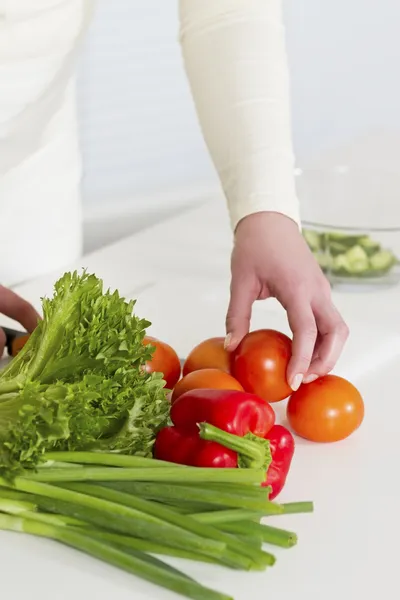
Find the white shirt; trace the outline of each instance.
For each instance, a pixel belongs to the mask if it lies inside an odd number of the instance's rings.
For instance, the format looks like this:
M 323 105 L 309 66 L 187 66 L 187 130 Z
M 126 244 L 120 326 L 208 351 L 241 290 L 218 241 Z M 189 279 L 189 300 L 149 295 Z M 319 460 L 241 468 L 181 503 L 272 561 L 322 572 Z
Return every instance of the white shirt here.
M 186 70 L 204 137 L 218 173 L 227 199 L 232 228 L 245 216 L 258 211 L 278 211 L 299 222 L 298 204 L 294 182 L 294 161 L 291 137 L 289 89 L 281 0 L 179 0 L 180 40 Z M 33 199 L 35 194 L 64 195 L 69 217 L 80 218 L 79 183 L 81 170 L 74 113 L 74 74 L 77 53 L 91 20 L 95 0 L 0 0 L 0 219 L 10 219 L 15 209 L 35 220 Z M 68 215 L 62 215 L 61 199 L 59 209 L 55 200 L 52 224 L 55 248 L 53 265 L 49 263 L 47 270 L 67 259 L 67 253 L 61 250 L 72 243 L 62 239 L 62 226 Z M 21 259 L 18 265 L 10 263 L 0 268 L 0 280 L 21 279 L 24 274 Z M 78 254 L 82 246 L 79 227 L 72 245 Z M 46 245 L 44 243 L 37 260 L 46 262 Z M 71 194 L 74 199 L 66 201 L 66 194 Z

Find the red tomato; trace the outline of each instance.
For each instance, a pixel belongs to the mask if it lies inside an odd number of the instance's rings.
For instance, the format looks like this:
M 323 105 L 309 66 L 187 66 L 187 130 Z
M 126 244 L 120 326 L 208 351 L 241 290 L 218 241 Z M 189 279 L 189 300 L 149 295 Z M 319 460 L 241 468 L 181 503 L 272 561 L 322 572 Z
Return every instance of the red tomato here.
M 173 402 L 182 394 L 190 390 L 203 388 L 208 389 L 218 389 L 243 391 L 243 388 L 238 381 L 228 374 L 218 369 L 201 369 L 203 370 L 194 371 L 188 374 L 180 380 L 174 388 L 171 401 Z
M 234 353 L 232 365 L 232 374 L 241 384 L 246 391 L 255 394 L 269 402 L 276 402 L 287 398 L 292 392 L 287 380 L 286 372 L 291 355 L 292 343 L 290 338 L 278 331 L 265 329 L 251 332 L 245 336 Z
M 183 366 L 183 376 L 184 376 L 191 372 L 202 369 L 211 368 L 216 368 L 225 372 L 230 373 L 230 354 L 225 350 L 224 345 L 225 337 L 216 337 L 205 340 L 196 346 L 189 354 Z
M 143 344 L 154 346 L 155 350 L 152 357 L 152 360 L 146 363 L 145 369 L 148 373 L 157 372 L 163 373 L 163 374 L 167 389 L 173 389 L 180 377 L 181 371 L 181 366 L 179 358 L 177 354 L 173 348 L 164 342 L 150 336 L 146 336 L 143 341 Z
M 326 375 L 309 384 L 303 384 L 290 398 L 287 407 L 287 415 L 289 423 L 295 433 L 302 437 L 315 442 L 332 442 L 341 440 L 346 438 L 360 426 L 364 417 L 364 405 L 363 400 L 359 392 L 349 381 L 334 375 Z

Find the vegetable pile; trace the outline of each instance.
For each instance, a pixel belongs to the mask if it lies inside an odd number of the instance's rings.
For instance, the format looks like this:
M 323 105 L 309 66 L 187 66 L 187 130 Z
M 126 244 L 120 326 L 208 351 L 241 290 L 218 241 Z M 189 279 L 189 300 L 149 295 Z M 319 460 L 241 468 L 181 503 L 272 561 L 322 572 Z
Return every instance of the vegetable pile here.
M 43 319 L 0 375 L 0 529 L 23 532 L 56 540 L 194 600 L 231 600 L 227 595 L 204 587 L 158 556 L 184 558 L 244 570 L 263 570 L 274 565 L 276 557 L 262 545 L 267 544 L 289 548 L 297 542 L 296 534 L 266 524 L 264 517 L 314 510 L 311 502 L 278 504 L 275 500 L 285 486 L 295 452 L 295 440 L 288 428 L 276 423 L 272 404 L 288 398 L 287 421 L 294 432 L 315 442 L 343 440 L 360 426 L 364 413 L 363 401 L 356 388 L 342 378 L 331 375 L 319 379 L 291 394 L 285 375 L 291 354 L 291 340 L 279 331 L 265 330 L 250 332 L 231 355 L 224 349 L 223 338 L 207 339 L 193 349 L 184 364 L 182 379 L 179 357 L 171 346 L 145 334 L 150 323 L 133 315 L 134 302 L 127 302 L 116 293 L 104 292 L 101 280 L 90 274 L 67 273 L 56 283 L 54 298 L 43 300 Z

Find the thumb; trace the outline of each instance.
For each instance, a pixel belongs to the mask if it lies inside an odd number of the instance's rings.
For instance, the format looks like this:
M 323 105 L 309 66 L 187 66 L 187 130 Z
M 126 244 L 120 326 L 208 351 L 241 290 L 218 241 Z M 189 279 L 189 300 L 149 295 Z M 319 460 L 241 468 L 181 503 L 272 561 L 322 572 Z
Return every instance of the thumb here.
M 225 348 L 230 351 L 235 350 L 244 336 L 249 332 L 253 302 L 255 301 L 258 295 L 254 290 L 254 287 L 251 281 L 244 279 L 239 280 L 232 277 L 230 299 L 226 319 L 226 333 Z

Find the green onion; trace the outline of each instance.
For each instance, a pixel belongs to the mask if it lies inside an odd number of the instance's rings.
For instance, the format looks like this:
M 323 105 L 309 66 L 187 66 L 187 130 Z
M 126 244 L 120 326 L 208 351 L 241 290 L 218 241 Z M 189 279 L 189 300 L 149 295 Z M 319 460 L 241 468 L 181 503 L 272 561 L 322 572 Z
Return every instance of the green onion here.
M 262 470 L 223 468 L 219 469 L 205 468 L 184 468 L 173 466 L 175 467 L 155 468 L 125 468 L 103 467 L 87 467 L 80 469 L 74 467 L 61 469 L 53 468 L 42 469 L 32 473 L 24 473 L 24 479 L 41 482 L 51 482 L 102 481 L 134 481 L 190 483 L 195 482 L 205 484 L 213 481 L 230 483 L 257 484 L 264 482 L 265 474 Z M 0 485 L 3 483 L 0 478 Z
M 286 503 L 281 505 L 283 509 L 282 514 L 288 514 L 307 513 L 311 513 L 314 511 L 314 507 L 313 502 L 309 501 L 301 502 Z
M 165 565 L 159 561 L 149 561 L 147 555 L 142 555 L 138 552 L 134 555 L 124 551 L 120 548 L 103 542 L 91 537 L 86 533 L 67 528 L 61 528 L 20 518 L 0 514 L 0 529 L 27 533 L 55 540 L 71 546 L 106 562 L 158 585 L 194 600 L 234 600 L 226 595 L 204 587 L 192 580 Z
M 237 491 L 224 493 L 218 490 L 209 489 L 208 485 L 202 487 L 192 486 L 186 486 L 182 484 L 168 483 L 164 482 L 158 483 L 140 481 L 136 482 L 119 482 L 114 488 L 147 498 L 163 502 L 172 500 L 180 502 L 191 501 L 232 508 L 245 508 L 250 510 L 259 511 L 265 515 L 272 514 L 280 514 L 284 511 L 279 505 L 270 501 L 266 498 L 248 497 L 245 494 L 245 489 L 250 486 L 244 486 L 244 494 L 242 495 Z M 240 470 L 231 469 L 234 471 L 245 471 L 245 469 Z M 213 469 L 218 472 L 221 469 Z
M 76 483 L 66 485 L 67 489 L 83 493 L 89 496 L 99 498 L 131 508 L 153 517 L 161 522 L 165 522 L 186 530 L 201 537 L 216 540 L 226 544 L 231 542 L 230 536 L 223 535 L 219 530 L 205 524 L 197 521 L 189 516 L 176 513 L 172 510 L 158 503 L 142 499 L 132 495 L 96 485 Z
M 50 461 L 61 461 L 67 463 L 79 463 L 78 467 L 86 464 L 130 468 L 138 468 L 147 467 L 151 468 L 171 466 L 175 467 L 188 468 L 183 465 L 180 465 L 150 458 L 146 458 L 141 456 L 117 454 L 113 453 L 92 452 L 74 451 L 68 451 L 64 452 L 48 452 L 44 454 L 44 459 Z
M 189 516 L 180 515 L 154 502 L 150 502 L 125 493 L 95 485 L 83 484 L 77 484 L 69 484 L 67 488 L 92 496 L 133 508 L 153 517 L 160 520 L 160 523 L 164 522 L 172 524 L 185 529 L 201 537 L 205 536 L 208 539 L 218 541 L 225 544 L 232 551 L 239 555 L 243 555 L 253 560 L 256 566 L 262 567 L 274 564 L 275 558 L 267 552 L 254 552 L 252 547 L 247 548 L 244 543 L 238 545 L 234 537 L 226 534 L 211 526 L 206 524 L 197 522 Z
M 213 482 L 207 483 L 207 489 L 224 493 L 229 492 L 229 493 L 238 494 L 243 497 L 243 496 L 247 496 L 260 498 L 268 500 L 271 489 L 268 487 L 256 485 L 251 485 L 236 483 L 226 483 L 222 484 Z M 190 487 L 202 487 L 202 484 L 197 484 L 195 481 Z M 181 485 L 178 482 L 177 485 Z
M 253 534 L 260 537 L 263 542 L 278 546 L 285 548 L 293 547 L 297 542 L 297 536 L 295 533 L 281 529 L 258 523 L 243 521 L 244 522 L 228 523 L 223 523 L 218 526 L 224 531 L 227 531 L 231 533 L 248 535 Z
M 26 532 L 60 541 L 166 588 L 196 600 L 228 600 L 228 596 L 204 587 L 183 573 L 158 559 L 154 555 L 176 557 L 219 565 L 242 570 L 263 570 L 275 564 L 275 557 L 261 547 L 266 543 L 288 548 L 297 542 L 296 534 L 260 523 L 264 516 L 313 511 L 313 505 L 310 501 L 281 505 L 269 500 L 270 489 L 259 485 L 266 477 L 263 469 L 207 469 L 176 465 L 137 456 L 88 452 L 48 452 L 36 471 L 25 471 L 24 475 L 11 480 L 0 478 L 0 528 Z
M 218 558 L 212 558 L 193 551 L 174 548 L 161 544 L 152 542 L 145 540 L 104 531 L 92 530 L 91 535 L 101 540 L 112 541 L 117 545 L 124 547 L 128 547 L 150 553 L 192 560 L 209 563 L 219 564 L 237 569 L 251 570 L 254 566 L 251 560 L 241 556 L 239 557 L 228 549 L 224 551 L 224 554 Z
M 242 509 L 228 509 L 226 510 L 220 510 L 191 514 L 192 518 L 202 523 L 213 524 L 227 523 L 231 522 L 242 521 L 246 519 L 252 520 L 261 518 L 263 514 L 259 512 Z
M 128 533 L 138 537 L 147 538 L 180 548 L 187 548 L 195 550 L 210 556 L 220 556 L 226 546 L 221 542 L 197 536 L 180 528 L 161 521 L 134 509 L 112 502 L 73 491 L 34 481 L 17 478 L 14 483 L 18 490 L 29 492 L 35 495 L 35 500 L 39 505 L 54 512 L 68 515 L 120 533 Z M 49 504 L 46 500 L 40 499 L 40 496 L 56 501 Z

